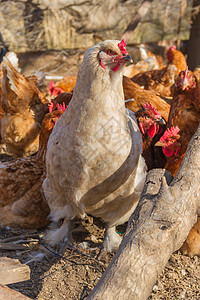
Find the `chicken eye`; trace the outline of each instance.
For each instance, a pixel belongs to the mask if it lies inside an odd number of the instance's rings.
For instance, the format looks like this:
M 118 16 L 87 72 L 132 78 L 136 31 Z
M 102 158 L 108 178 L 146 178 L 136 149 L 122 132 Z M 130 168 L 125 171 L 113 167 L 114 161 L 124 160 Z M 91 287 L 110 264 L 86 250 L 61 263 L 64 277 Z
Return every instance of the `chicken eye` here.
M 150 119 L 150 116 L 146 115 L 145 118 L 146 119 Z
M 114 51 L 110 49 L 109 48 L 106 52 L 107 55 L 116 55 L 118 54 Z

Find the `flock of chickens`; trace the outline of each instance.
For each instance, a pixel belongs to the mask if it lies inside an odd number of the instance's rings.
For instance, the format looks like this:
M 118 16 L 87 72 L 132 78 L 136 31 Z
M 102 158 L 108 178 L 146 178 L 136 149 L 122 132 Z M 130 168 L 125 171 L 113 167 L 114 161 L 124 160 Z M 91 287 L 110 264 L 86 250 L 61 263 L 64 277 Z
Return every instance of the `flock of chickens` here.
M 40 75 L 25 77 L 20 72 L 16 55 L 11 52 L 7 53 L 0 66 L 0 93 L 1 143 L 5 144 L 6 148 L 16 159 L 0 165 L 0 226 L 20 226 L 24 228 L 38 228 L 47 226 L 51 220 L 56 222 L 63 221 L 61 226 L 56 229 L 48 230 L 45 238 L 46 242 L 54 246 L 59 243 L 68 236 L 71 221 L 75 216 L 83 218 L 87 214 L 104 219 L 106 226 L 103 248 L 107 251 L 115 251 L 122 240 L 115 230 L 116 226 L 126 222 L 136 207 L 142 191 L 147 171 L 153 168 L 165 168 L 175 177 L 186 152 L 188 143 L 198 127 L 200 118 L 200 78 L 198 66 L 193 73 L 188 68 L 184 55 L 173 46 L 168 49 L 167 54 L 168 63 L 165 67 L 162 58 L 151 53 L 141 46 L 142 61 L 125 67 L 127 62 L 132 62 L 124 41 L 107 40 L 87 50 L 77 76 L 68 76 L 56 84 L 51 82 L 49 88 L 53 99 L 50 103 L 39 90 Z M 200 254 L 200 217 L 180 250 L 191 256 Z

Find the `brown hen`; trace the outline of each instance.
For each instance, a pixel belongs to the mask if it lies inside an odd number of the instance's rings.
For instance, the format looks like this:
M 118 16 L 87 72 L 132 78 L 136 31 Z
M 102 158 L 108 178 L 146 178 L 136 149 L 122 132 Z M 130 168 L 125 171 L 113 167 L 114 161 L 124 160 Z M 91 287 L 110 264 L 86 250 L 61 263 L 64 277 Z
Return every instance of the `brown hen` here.
M 61 80 L 55 83 L 52 81 L 49 86 L 49 90 L 51 95 L 57 96 L 61 93 L 64 92 L 71 93 L 73 90 L 75 86 L 77 78 L 77 75 L 68 75 L 70 76 L 66 76 Z
M 35 80 L 28 79 L 17 71 L 5 56 L 2 66 L 3 75 L 2 80 L 2 93 L 1 102 L 4 114 L 1 124 L 1 134 L 3 143 L 5 143 L 8 151 L 17 157 L 30 155 L 37 152 L 39 144 L 39 134 L 43 118 L 48 111 L 48 102 L 43 95 L 38 89 L 35 84 Z
M 123 76 L 123 88 L 125 100 L 127 100 L 125 104 L 127 108 L 128 108 L 134 112 L 135 112 L 142 108 L 143 105 L 148 102 L 152 104 L 154 108 L 156 108 L 164 119 L 165 119 L 167 122 L 170 109 L 170 105 L 171 104 L 167 103 L 167 99 L 164 99 L 154 92 L 152 91 L 145 90 L 125 76 Z
M 42 194 L 41 189 L 43 181 L 46 175 L 45 166 L 45 158 L 48 139 L 57 120 L 64 113 L 58 110 L 46 115 L 42 123 L 41 132 L 39 138 L 39 149 L 36 155 L 34 156 L 22 158 L 9 162 L 1 164 L 0 168 L 0 220 L 1 226 L 14 226 L 18 225 L 24 228 L 38 228 L 46 226 L 49 222 L 47 217 L 49 213 L 49 207 L 45 199 Z

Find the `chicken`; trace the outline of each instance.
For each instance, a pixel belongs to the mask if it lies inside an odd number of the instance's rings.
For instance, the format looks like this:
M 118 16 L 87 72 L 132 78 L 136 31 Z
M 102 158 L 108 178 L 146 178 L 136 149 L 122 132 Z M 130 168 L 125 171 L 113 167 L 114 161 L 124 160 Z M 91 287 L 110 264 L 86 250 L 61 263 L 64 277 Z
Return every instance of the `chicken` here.
M 87 50 L 79 71 L 71 102 L 62 117 L 57 123 L 48 142 L 46 161 L 47 167 L 47 176 L 43 184 L 44 193 L 50 207 L 52 220 L 56 222 L 63 219 L 61 227 L 55 230 L 50 230 L 46 236 L 46 241 L 52 245 L 59 244 L 68 235 L 70 220 L 76 217 L 84 217 L 86 213 L 102 219 L 107 223 L 103 246 L 106 251 L 115 251 L 122 239 L 115 231 L 115 226 L 127 221 L 137 205 L 143 187 L 146 174 L 146 165 L 142 155 L 142 138 L 134 114 L 125 110 L 122 82 L 122 71 L 127 61 L 131 61 L 131 57 L 127 53 L 124 40 L 120 41 L 114 40 L 106 40 Z
M 174 45 L 173 45 L 168 49 L 167 54 L 167 58 L 169 62 L 170 63 L 175 65 L 177 69 L 177 76 L 178 76 L 180 72 L 186 69 L 187 65 L 185 58 L 182 52 L 178 50 L 176 50 L 176 46 Z
M 39 139 L 40 139 L 40 145 L 37 155 L 18 159 L 13 161 L 0 164 L 0 222 L 1 226 L 20 226 L 24 228 L 38 228 L 46 226 L 49 222 L 48 217 L 49 211 L 49 207 L 41 191 L 42 183 L 46 176 L 45 165 L 45 158 L 48 139 L 52 131 L 54 125 L 59 117 L 63 114 L 63 110 L 57 110 L 46 115 L 43 121 Z
M 179 72 L 185 70 L 187 66 L 187 64 L 184 56 L 180 51 L 176 50 L 175 46 L 171 46 L 168 50 L 167 52 L 167 56 L 168 60 L 170 63 L 169 65 L 159 70 L 153 70 L 141 73 L 138 74 L 131 78 L 133 79 L 131 80 L 148 90 L 153 90 L 157 92 L 161 95 L 165 97 L 167 97 L 171 96 L 171 88 L 174 83 L 177 76 L 178 76 Z
M 179 132 L 180 130 L 178 126 L 172 126 L 171 128 L 167 128 L 163 135 L 161 136 L 159 141 L 154 145 L 156 146 L 160 146 L 162 147 L 162 151 L 164 155 L 159 150 L 155 152 L 154 157 L 153 164 L 154 168 L 158 167 L 167 169 L 172 175 L 177 173 L 177 165 L 179 169 L 179 167 L 184 155 L 180 155 L 181 144 L 179 142 L 180 136 Z
M 39 144 L 39 134 L 42 121 L 45 115 L 48 111 L 48 102 L 39 91 L 35 84 L 35 80 L 28 79 L 21 74 L 14 68 L 9 59 L 5 57 L 2 66 L 3 73 L 2 84 L 2 93 L 1 102 L 4 113 L 1 125 L 1 137 L 6 146 L 8 151 L 17 157 L 30 155 L 37 152 Z
M 125 76 L 123 76 L 123 87 L 124 95 L 126 102 L 125 104 L 127 108 L 134 112 L 135 112 L 142 108 L 143 105 L 147 102 L 152 104 L 154 108 L 156 108 L 164 119 L 165 119 L 167 122 L 170 109 L 170 104 L 166 102 L 166 99 L 164 99 L 154 92 L 152 91 L 145 90 Z
M 175 136 L 179 133 L 177 132 L 171 135 L 174 139 L 174 135 L 178 141 L 179 147 L 178 153 L 174 144 L 173 148 L 166 152 L 165 147 L 172 143 L 172 141 L 167 140 L 172 137 L 167 133 L 167 131 L 157 144 L 157 146 L 162 146 L 164 154 L 168 157 L 165 167 L 174 177 L 177 173 L 181 163 L 187 149 L 188 144 L 191 138 L 197 129 L 199 124 L 200 118 L 200 87 L 198 82 L 194 74 L 186 68 L 186 71 L 181 71 L 175 83 L 174 94 L 170 110 L 167 126 L 168 130 L 175 126 L 180 129 L 180 136 Z M 173 144 L 175 141 L 173 140 Z
M 180 134 L 181 136 L 179 141 L 181 145 L 180 155 L 186 153 L 187 146 L 191 138 L 197 129 L 199 124 L 200 118 L 200 85 L 192 71 L 191 71 L 186 68 L 186 70 L 180 72 L 175 84 L 175 89 L 171 106 L 167 127 L 176 126 L 180 127 Z M 175 172 L 176 174 L 179 168 Z
M 73 94 L 74 93 L 61 92 L 63 93 L 61 93 L 56 97 L 52 100 L 51 99 L 51 103 L 53 103 L 52 111 L 53 109 L 54 111 L 57 107 L 57 103 L 58 104 L 64 105 L 62 104 L 64 103 L 66 107 L 70 102 L 72 98 Z
M 154 159 L 153 154 L 154 156 L 154 144 L 158 141 L 165 129 L 166 122 L 165 121 L 160 114 L 151 104 L 147 103 L 143 105 L 142 109 L 141 109 L 135 113 L 136 118 L 138 123 L 138 125 L 141 131 L 143 140 L 143 151 L 142 156 L 144 157 L 148 170 L 150 170 L 154 167 L 153 163 Z
M 197 129 L 199 125 L 200 119 L 200 88 L 199 83 L 197 79 L 193 73 L 186 68 L 186 71 L 181 71 L 176 81 L 174 94 L 169 116 L 167 127 L 169 128 L 172 126 L 177 129 L 172 135 L 172 141 L 167 141 L 168 145 L 166 145 L 166 138 L 170 139 L 166 132 L 157 144 L 163 147 L 163 151 L 167 157 L 167 161 L 165 167 L 174 177 L 178 171 L 182 161 L 187 149 L 188 144 L 191 138 Z M 198 235 L 197 229 L 200 230 L 197 224 L 200 224 L 198 217 L 198 221 L 195 226 L 190 232 L 186 241 L 183 246 L 184 252 L 189 255 L 200 254 L 200 235 Z M 196 233 L 197 238 L 193 238 L 194 233 Z M 169 142 L 171 145 L 169 150 Z M 180 129 L 180 136 L 178 133 Z
M 53 95 L 58 96 L 60 93 L 65 92 L 71 93 L 73 90 L 75 86 L 77 78 L 77 75 L 68 75 L 70 76 L 66 76 L 60 81 L 56 82 L 56 84 L 52 81 L 51 83 L 50 81 L 49 90 L 51 95 Z

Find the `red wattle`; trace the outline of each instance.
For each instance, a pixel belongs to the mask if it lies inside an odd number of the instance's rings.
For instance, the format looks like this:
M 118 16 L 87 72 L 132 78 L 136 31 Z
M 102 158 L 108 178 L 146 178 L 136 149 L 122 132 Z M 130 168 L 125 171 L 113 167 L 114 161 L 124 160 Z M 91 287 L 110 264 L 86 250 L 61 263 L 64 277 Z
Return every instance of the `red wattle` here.
M 173 151 L 166 147 L 164 147 L 162 148 L 164 155 L 165 153 L 165 156 L 169 157 L 173 155 L 175 153 Z
M 100 59 L 100 63 L 103 68 L 106 69 L 106 68 L 103 64 L 101 60 Z
M 120 63 L 118 62 L 117 66 L 116 66 L 111 70 L 113 71 L 117 71 L 119 69 Z
M 144 134 L 145 131 L 144 130 L 143 124 L 139 122 L 139 126 L 142 133 Z
M 159 125 L 156 125 L 156 135 L 158 133 L 159 129 Z
M 150 128 L 147 133 L 149 137 L 153 138 L 157 132 L 158 130 L 155 123 L 150 127 Z
M 180 152 L 181 147 L 178 147 L 175 152 L 175 156 L 178 156 L 179 150 Z

